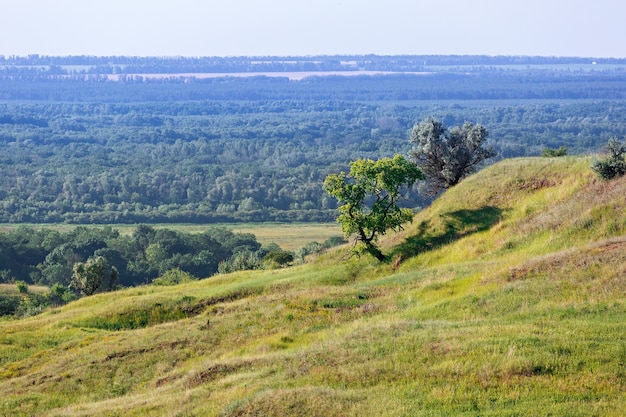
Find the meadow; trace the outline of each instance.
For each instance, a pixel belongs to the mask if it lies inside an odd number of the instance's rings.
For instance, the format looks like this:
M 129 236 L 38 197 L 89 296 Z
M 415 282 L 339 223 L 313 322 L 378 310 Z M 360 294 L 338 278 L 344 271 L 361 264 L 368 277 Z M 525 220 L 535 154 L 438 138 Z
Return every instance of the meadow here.
M 303 265 L 275 270 L 239 272 L 170 287 L 144 286 L 87 297 L 28 319 L 0 321 L 0 415 L 93 416 L 613 416 L 626 415 L 626 177 L 608 182 L 598 180 L 589 169 L 591 158 L 567 157 L 563 158 L 523 158 L 502 161 L 470 177 L 419 212 L 403 232 L 387 235 L 380 243 L 393 260 L 384 264 L 367 257 L 350 257 L 347 246 L 330 251 Z

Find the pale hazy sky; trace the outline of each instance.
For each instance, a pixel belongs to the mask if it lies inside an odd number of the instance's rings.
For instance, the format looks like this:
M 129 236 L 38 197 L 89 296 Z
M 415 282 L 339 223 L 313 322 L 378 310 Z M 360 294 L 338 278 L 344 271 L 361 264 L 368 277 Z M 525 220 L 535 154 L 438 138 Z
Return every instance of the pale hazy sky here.
M 461 54 L 608 57 L 626 58 L 626 1 L 620 0 L 226 0 L 0 0 L 0 55 L 99 55 L 168 56 L 243 56 L 342 54 Z

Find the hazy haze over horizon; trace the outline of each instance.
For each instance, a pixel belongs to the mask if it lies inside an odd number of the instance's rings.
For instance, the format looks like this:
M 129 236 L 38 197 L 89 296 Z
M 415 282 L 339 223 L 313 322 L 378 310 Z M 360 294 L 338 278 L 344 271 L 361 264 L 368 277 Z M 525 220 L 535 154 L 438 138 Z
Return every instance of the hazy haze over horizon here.
M 407 55 L 528 55 L 626 58 L 626 27 L 623 23 L 626 3 L 619 0 L 524 0 L 388 0 L 384 1 L 338 0 L 301 1 L 295 0 L 234 0 L 212 1 L 188 0 L 110 0 L 104 1 L 66 0 L 3 0 L 0 28 L 0 56 L 36 54 L 58 56 L 75 55 L 107 56 L 116 55 L 145 56 L 255 56 L 358 55 L 362 54 Z

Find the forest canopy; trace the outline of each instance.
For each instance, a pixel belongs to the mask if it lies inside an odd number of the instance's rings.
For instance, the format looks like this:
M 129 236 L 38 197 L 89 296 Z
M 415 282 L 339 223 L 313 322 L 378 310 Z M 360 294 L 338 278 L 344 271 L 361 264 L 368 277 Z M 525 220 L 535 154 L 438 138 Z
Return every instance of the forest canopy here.
M 489 144 L 501 158 L 540 154 L 544 148 L 566 147 L 571 155 L 599 151 L 609 138 L 626 136 L 626 64 L 619 60 L 598 60 L 595 65 L 583 58 L 417 56 L 381 57 L 376 56 L 299 58 L 295 57 L 233 58 L 50 57 L 35 55 L 26 57 L 0 57 L 0 222 L 64 223 L 204 223 L 242 221 L 333 221 L 337 204 L 321 187 L 327 174 L 347 169 L 349 162 L 358 158 L 375 159 L 408 153 L 410 130 L 417 121 L 433 116 L 448 125 L 481 124 L 490 130 Z M 298 81 L 280 75 L 280 71 L 331 71 L 349 72 L 351 76 L 308 76 Z M 416 207 L 429 203 L 416 189 L 410 191 L 406 205 Z M 205 73 L 230 71 L 230 76 L 202 78 L 181 73 Z M 266 76 L 234 77 L 251 70 L 268 72 Z M 358 75 L 364 71 L 384 71 L 378 75 Z

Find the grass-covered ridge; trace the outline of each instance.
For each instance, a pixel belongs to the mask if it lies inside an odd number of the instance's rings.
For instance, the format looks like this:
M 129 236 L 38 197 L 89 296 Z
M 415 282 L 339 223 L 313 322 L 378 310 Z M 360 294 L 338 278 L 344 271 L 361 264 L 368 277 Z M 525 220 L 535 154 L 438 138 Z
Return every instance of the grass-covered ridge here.
M 528 415 L 623 416 L 626 406 L 626 178 L 604 183 L 594 178 L 586 158 L 540 158 L 503 161 L 463 181 L 416 217 L 403 233 L 385 237 L 381 247 L 393 256 L 390 264 L 379 264 L 369 258 L 346 258 L 347 251 L 331 252 L 306 265 L 280 270 L 238 273 L 171 287 L 148 286 L 89 297 L 29 319 L 0 322 L 0 415 L 32 415 L 363 416 L 524 416 Z

